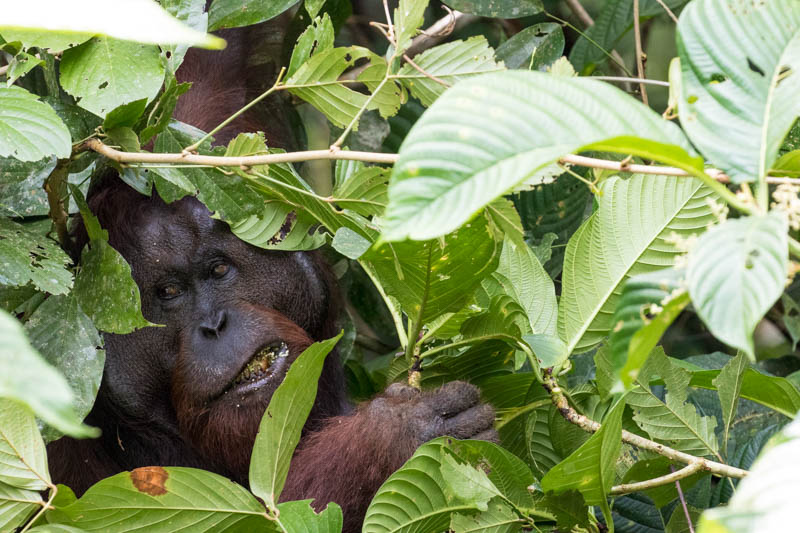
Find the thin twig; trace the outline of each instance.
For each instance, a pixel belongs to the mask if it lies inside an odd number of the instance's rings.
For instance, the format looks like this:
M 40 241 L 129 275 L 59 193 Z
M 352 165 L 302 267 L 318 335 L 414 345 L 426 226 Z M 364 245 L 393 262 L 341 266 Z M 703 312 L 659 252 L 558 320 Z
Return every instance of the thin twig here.
M 635 46 L 637 73 L 639 78 L 646 78 L 644 66 L 644 56 L 642 47 L 641 36 L 639 0 L 633 0 L 633 16 L 634 28 Z M 639 83 L 642 101 L 645 105 L 649 105 L 645 83 Z
M 104 144 L 99 139 L 90 139 L 83 144 L 81 148 L 97 152 L 112 160 L 122 163 L 171 163 L 229 167 L 249 167 L 259 165 L 317 160 L 350 160 L 388 164 L 394 164 L 397 160 L 397 155 L 369 152 L 341 150 L 318 150 L 282 153 L 237 157 L 212 156 L 184 153 L 174 154 L 142 152 L 124 152 L 116 150 Z
M 667 6 L 663 0 L 656 0 L 660 5 L 666 12 L 671 19 L 677 24 L 679 22 L 677 17 L 671 9 Z
M 429 73 L 423 69 L 418 65 L 406 54 L 404 54 L 403 57 L 408 64 L 428 78 L 444 86 L 449 88 L 451 85 L 443 80 Z
M 612 82 L 634 83 L 654 85 L 665 87 L 669 87 L 669 82 L 665 81 L 631 77 L 613 76 L 591 76 L 591 78 L 603 81 Z
M 621 436 L 623 441 L 638 448 L 651 451 L 675 461 L 690 465 L 696 463 L 700 464 L 700 469 L 719 476 L 738 478 L 743 478 L 748 475 L 748 471 L 682 452 L 632 433 L 622 429 Z M 545 372 L 544 387 L 550 395 L 553 403 L 564 418 L 575 425 L 588 432 L 596 432 L 601 428 L 600 424 L 579 413 L 569 405 L 567 398 L 561 390 L 556 380 L 551 373 Z
M 58 492 L 58 488 L 56 485 L 48 483 L 48 487 L 50 491 L 49 497 L 46 502 L 40 502 L 41 508 L 27 523 L 19 533 L 24 533 L 28 531 L 39 519 L 43 513 L 50 509 L 53 509 L 52 503 L 54 500 Z
M 578 0 L 566 0 L 565 2 L 571 11 L 572 11 L 585 27 L 590 27 L 594 25 L 593 19 Z
M 695 533 L 691 518 L 685 498 L 680 483 L 680 479 L 675 480 L 676 489 L 678 493 L 678 498 L 681 503 L 687 523 L 689 529 L 689 533 Z M 675 473 L 674 467 L 670 465 L 671 472 Z
M 393 23 L 388 4 L 388 0 L 383 0 L 383 4 L 388 26 L 388 38 L 391 44 L 396 46 L 397 44 L 395 35 L 395 31 Z
M 633 483 L 616 485 L 611 488 L 609 493 L 612 495 L 622 495 L 649 489 L 668 484 L 674 482 L 678 485 L 679 480 L 690 476 L 703 469 L 703 466 L 698 462 L 694 462 L 677 471 L 673 471 L 669 474 L 662 476 L 639 482 Z

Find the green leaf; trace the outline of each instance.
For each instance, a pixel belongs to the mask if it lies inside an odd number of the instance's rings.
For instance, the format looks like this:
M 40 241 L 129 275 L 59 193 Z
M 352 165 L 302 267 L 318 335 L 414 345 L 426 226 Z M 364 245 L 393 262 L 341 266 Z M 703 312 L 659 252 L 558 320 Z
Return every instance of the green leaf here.
M 444 3 L 456 10 L 487 17 L 512 19 L 540 13 L 544 9 L 541 0 L 444 0 Z
M 689 303 L 689 296 L 681 287 L 681 280 L 685 274 L 682 270 L 666 269 L 629 278 L 624 285 L 612 319 L 613 328 L 609 338 L 611 370 L 615 381 L 621 381 L 623 388 L 628 389 L 634 382 L 639 370 L 668 327 Z
M 796 97 L 800 88 L 800 23 L 800 4 L 790 1 L 769 2 L 748 8 L 722 0 L 703 0 L 690 3 L 680 16 L 677 39 L 682 75 L 680 110 L 681 124 L 694 145 L 714 164 L 726 172 L 734 182 L 748 182 L 763 178 L 778 155 L 782 142 L 800 113 L 800 100 Z M 770 35 L 768 40 L 743 38 L 741 36 Z
M 487 510 L 476 515 L 453 514 L 451 519 L 450 528 L 454 533 L 514 533 L 521 530 L 522 522 L 520 518 L 510 507 L 498 500 L 489 502 Z
M 550 247 L 554 240 L 565 245 L 584 220 L 585 212 L 591 193 L 586 185 L 567 174 L 552 183 L 536 185 L 531 190 L 521 191 L 511 196 L 523 225 L 527 242 L 537 250 L 540 246 Z M 563 262 L 566 246 L 560 246 L 550 249 L 551 258 L 542 264 L 553 279 L 562 272 Z
M 251 491 L 264 501 L 269 509 L 275 509 L 287 476 L 292 455 L 300 439 L 302 429 L 316 398 L 317 384 L 325 358 L 342 336 L 341 333 L 335 337 L 312 345 L 301 354 L 291 365 L 284 379 L 272 397 L 261 422 L 252 453 L 249 476 Z
M 56 166 L 56 158 L 52 156 L 32 162 L 24 162 L 14 158 L 0 158 L 0 216 L 13 217 L 18 217 L 38 215 L 46 215 L 49 210 L 46 195 L 43 186 L 45 180 Z
M 744 373 L 748 366 L 744 353 L 740 351 L 734 358 L 720 370 L 719 374 L 712 382 L 717 389 L 722 410 L 724 429 L 722 440 L 722 452 L 726 455 L 728 437 L 731 425 L 736 415 L 742 384 Z
M 87 532 L 121 532 L 146 531 L 156 533 L 171 533 L 176 531 L 209 532 L 258 531 L 267 529 L 270 525 L 263 506 L 246 489 L 219 475 L 194 468 L 149 466 L 118 474 L 102 480 L 94 485 L 77 501 L 59 509 L 59 522 Z
M 38 491 L 20 489 L 0 482 L 0 531 L 17 531 L 17 528 L 25 524 L 36 509 L 40 509 L 44 502 Z
M 310 504 L 313 500 L 283 502 L 277 506 L 280 513 L 280 522 L 287 532 L 296 533 L 341 533 L 343 521 L 342 509 L 335 503 L 331 501 L 323 511 L 316 513 Z
M 470 513 L 477 510 L 477 504 L 467 502 L 452 494 L 442 476 L 442 466 L 450 455 L 461 465 L 455 473 L 453 466 L 443 468 L 449 474 L 460 478 L 459 485 L 466 489 L 463 475 L 480 477 L 485 485 L 486 481 L 479 473 L 467 473 L 462 461 L 473 467 L 480 465 L 488 471 L 487 477 L 491 484 L 512 502 L 522 501 L 518 495 L 521 490 L 524 503 L 531 507 L 532 499 L 525 488 L 535 481 L 530 472 L 520 460 L 507 451 L 492 443 L 481 441 L 456 441 L 446 438 L 439 438 L 419 447 L 412 457 L 381 486 L 368 508 L 363 526 L 364 533 L 447 531 L 453 513 Z
M 794 418 L 800 409 L 800 391 L 786 378 L 771 376 L 764 374 L 753 368 L 746 368 L 743 373 L 739 397 L 754 401 L 781 413 L 790 418 Z M 714 382 L 721 370 L 707 370 L 695 367 L 681 361 L 673 361 L 678 365 L 688 370 L 691 375 L 690 386 L 716 390 Z
M 570 355 L 565 344 L 559 337 L 549 334 L 524 335 L 523 339 L 532 349 L 536 357 L 541 368 L 552 368 L 557 372 Z
M 529 321 L 531 333 L 555 335 L 558 309 L 553 282 L 531 249 L 526 245 L 517 245 L 506 238 L 504 243 L 496 273 L 503 276 L 508 280 L 504 285 L 505 292 L 524 308 Z
M 44 61 L 24 52 L 21 52 L 13 57 L 8 66 L 9 67 L 6 73 L 6 85 L 10 86 L 18 79 L 23 77 L 35 67 L 44 64 Z
M 293 49 L 289 65 L 285 76 L 290 77 L 313 55 L 322 51 L 332 49 L 334 45 L 334 29 L 330 18 L 328 14 L 324 13 L 322 17 L 316 17 L 301 35 Z
M 147 98 L 143 98 L 121 105 L 108 113 L 103 122 L 103 129 L 107 132 L 116 128 L 132 128 L 137 122 L 144 112 L 147 105 Z
M 757 324 L 783 292 L 788 265 L 787 221 L 782 213 L 773 213 L 768 215 L 746 217 L 727 221 L 703 235 L 689 253 L 687 268 L 688 290 L 697 313 L 715 337 L 729 345 L 744 351 L 754 361 L 753 332 Z
M 78 303 L 99 330 L 115 333 L 129 333 L 137 329 L 154 325 L 145 319 L 141 313 L 139 289 L 131 277 L 130 267 L 123 257 L 104 240 L 92 240 L 81 254 L 81 269 L 75 281 L 75 292 Z
M 346 257 L 350 259 L 357 259 L 369 249 L 372 243 L 359 234 L 346 227 L 341 227 L 336 233 L 331 244 L 333 248 Z
M 560 24 L 550 22 L 535 24 L 526 28 L 514 35 L 496 49 L 495 55 L 498 60 L 503 62 L 508 69 L 518 69 L 543 70 L 561 56 L 564 50 L 565 43 L 564 34 Z
M 157 94 L 163 83 L 165 72 L 161 61 L 158 46 L 141 44 L 102 37 L 96 37 L 87 42 L 64 52 L 60 65 L 60 82 L 64 90 L 76 98 L 79 106 L 97 115 L 102 117 L 119 106 L 141 99 L 152 100 Z
M 460 463 L 449 454 L 444 454 L 441 458 L 441 464 L 440 471 L 445 484 L 445 491 L 452 498 L 483 511 L 487 510 L 489 500 L 496 496 L 501 496 L 500 492 L 489 479 L 484 471 L 467 464 Z
M 214 0 L 209 9 L 209 32 L 225 28 L 231 28 L 252 25 L 269 20 L 279 15 L 298 2 L 298 0 Z
M 65 267 L 71 260 L 56 242 L 33 230 L 0 216 L 0 266 L 0 284 L 14 286 L 23 286 L 30 282 L 43 291 L 55 294 L 66 294 L 72 287 L 72 273 Z
M 796 177 L 800 176 L 800 150 L 793 150 L 782 155 L 775 163 L 770 170 L 771 175 L 792 177 Z
M 418 98 L 423 105 L 429 106 L 450 86 L 479 74 L 505 70 L 505 65 L 495 62 L 494 53 L 484 36 L 475 36 L 463 41 L 454 41 L 431 48 L 414 57 L 413 62 L 430 75 L 427 76 L 409 64 L 401 68 L 397 76 L 414 97 Z M 434 76 L 446 84 L 435 81 L 429 76 Z
M 47 459 L 45 447 L 40 435 L 34 416 L 23 406 L 17 402 L 5 400 L 0 405 L 0 483 L 20 489 L 39 491 L 47 490 L 52 484 L 47 466 Z
M 33 410 L 35 414 L 47 423 L 66 434 L 77 437 L 97 436 L 97 431 L 80 423 L 80 419 L 76 417 L 72 409 L 73 396 L 69 386 L 62 375 L 45 361 L 30 345 L 19 322 L 4 311 L 0 311 L 0 377 L 0 397 L 9 398 L 24 403 Z
M 359 76 L 358 80 L 363 82 L 373 91 L 378 90 L 378 86 L 385 77 L 388 67 L 385 60 L 365 48 L 354 46 L 324 50 L 312 56 L 285 82 L 290 88 L 291 93 L 309 103 L 321 112 L 335 125 L 343 128 L 348 126 L 363 109 L 379 109 L 384 117 L 394 113 L 386 113 L 390 107 L 395 112 L 404 99 L 401 88 L 392 80 L 388 80 L 373 98 L 349 88 L 337 80 L 345 70 L 352 68 L 359 59 L 368 58 L 371 65 Z
M 753 465 L 748 476 L 739 483 L 736 491 L 727 506 L 708 510 L 703 513 L 698 526 L 698 533 L 747 533 L 757 531 L 791 531 L 796 526 L 796 496 L 800 491 L 800 464 L 795 460 L 800 452 L 800 421 L 795 420 L 770 440 Z
M 567 246 L 562 280 L 563 286 L 559 311 L 559 335 L 566 342 L 570 352 L 585 351 L 598 343 L 609 334 L 614 326 L 612 315 L 620 298 L 625 281 L 632 276 L 672 266 L 680 250 L 671 244 L 674 234 L 684 239 L 702 231 L 714 219 L 706 199 L 713 197 L 711 191 L 697 179 L 641 175 L 636 175 L 626 180 L 614 176 L 602 183 L 598 210 L 573 236 Z
M 52 154 L 63 159 L 71 154 L 71 138 L 68 129 L 51 107 L 40 101 L 38 97 L 19 87 L 0 87 L 0 157 L 12 156 L 20 161 L 36 161 Z
M 396 51 L 401 52 L 407 49 L 416 33 L 417 29 L 421 26 L 424 20 L 424 14 L 428 4 L 428 0 L 400 0 L 397 9 L 395 9 L 393 20 L 395 28 Z
M 102 377 L 105 358 L 105 352 L 101 349 L 103 342 L 90 318 L 82 311 L 73 292 L 73 295 L 51 296 L 42 303 L 30 317 L 25 327 L 33 347 L 39 351 L 45 360 L 63 373 L 73 393 L 72 405 L 78 417 L 82 419 L 87 415 L 93 406 Z M 43 431 L 44 438 L 48 441 L 54 441 L 61 434 L 47 426 Z
M 93 35 L 104 35 L 119 39 L 154 44 L 184 44 L 216 49 L 224 48 L 225 41 L 217 37 L 193 30 L 172 17 L 153 1 L 132 1 L 110 4 L 103 0 L 83 0 L 67 3 L 56 0 L 31 0 L 30 2 L 9 4 L 5 7 L 0 27 L 0 33 L 8 40 L 20 40 L 28 47 L 34 46 L 59 51 L 67 47 L 69 43 L 78 44 Z
M 246 219 L 231 224 L 231 230 L 236 236 L 245 241 L 256 246 L 267 249 L 288 250 L 311 250 L 316 249 L 325 244 L 325 233 L 319 232 L 313 220 L 309 221 L 307 216 L 300 220 L 290 206 L 276 202 L 265 202 L 265 209 L 258 215 L 252 215 Z
M 384 244 L 370 250 L 361 258 L 371 264 L 385 290 L 399 301 L 406 313 L 419 324 L 425 324 L 446 312 L 457 311 L 463 306 L 482 279 L 497 269 L 502 244 L 497 241 L 485 216 L 480 216 L 457 231 L 440 239 L 424 242 L 409 241 Z
M 390 170 L 379 167 L 366 167 L 354 172 L 339 184 L 338 182 L 332 194 L 336 199 L 336 204 L 343 208 L 351 210 L 364 216 L 379 215 L 383 213 L 387 200 L 387 193 Z
M 717 455 L 718 446 L 715 434 L 716 421 L 715 417 L 705 417 L 698 414 L 694 405 L 687 402 L 687 390 L 691 377 L 687 371 L 671 363 L 661 347 L 657 347 L 652 353 L 637 377 L 638 386 L 627 394 L 627 402 L 634 411 L 634 421 L 654 439 L 680 451 L 698 456 Z M 664 403 L 650 388 L 650 382 L 655 374 L 665 382 L 667 390 Z
M 621 417 L 626 403 L 620 399 L 604 418 L 601 428 L 573 453 L 550 470 L 541 480 L 543 491 L 560 493 L 573 489 L 579 490 L 585 499 L 587 504 L 600 506 L 608 522 L 610 513 L 606 497 L 614 481 L 614 468 L 621 449 Z
M 665 144 L 675 144 L 690 151 L 688 143 L 678 128 L 617 89 L 592 79 L 559 77 L 530 71 L 509 71 L 481 76 L 458 84 L 441 97 L 414 126 L 403 144 L 391 178 L 383 239 L 392 241 L 407 238 L 422 240 L 446 234 L 466 222 L 482 207 L 566 154 L 580 151 L 582 147 L 623 136 L 637 136 Z M 624 153 L 637 155 L 636 146 L 628 144 L 620 148 Z

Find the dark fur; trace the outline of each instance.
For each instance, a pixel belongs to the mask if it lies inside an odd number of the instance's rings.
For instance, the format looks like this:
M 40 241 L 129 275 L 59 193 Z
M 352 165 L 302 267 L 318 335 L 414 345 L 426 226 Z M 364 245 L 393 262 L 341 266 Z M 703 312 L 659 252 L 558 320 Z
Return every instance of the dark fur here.
M 127 335 L 104 334 L 107 360 L 97 401 L 86 422 L 103 430 L 100 439 L 83 441 L 64 438 L 47 446 L 53 480 L 70 486 L 79 494 L 104 477 L 143 466 L 188 466 L 212 470 L 246 485 L 251 452 L 259 421 L 284 372 L 257 391 L 246 394 L 225 390 L 258 347 L 279 340 L 290 346 L 290 361 L 312 342 L 332 337 L 338 330 L 339 296 L 329 269 L 317 253 L 268 251 L 252 247 L 233 236 L 225 223 L 210 218 L 207 209 L 192 197 L 168 205 L 155 195 L 145 198 L 111 175 L 94 185 L 88 198 L 89 206 L 109 233 L 109 242 L 128 260 L 140 291 L 144 317 L 166 327 L 146 328 Z M 358 531 L 367 505 L 382 482 L 407 459 L 422 442 L 439 435 L 491 437 L 492 409 L 478 405 L 477 389 L 464 383 L 453 383 L 426 395 L 396 384 L 382 397 L 355 409 L 346 401 L 343 371 L 335 351 L 327 357 L 319 383 L 318 394 L 293 461 L 281 500 L 313 498 L 318 509 L 335 500 L 344 509 L 345 531 Z M 191 51 L 180 76 L 199 80 L 178 108 L 177 119 L 208 129 L 244 104 L 245 79 L 243 56 L 247 48 L 236 31 L 225 35 L 231 45 L 225 55 Z M 179 298 L 165 300 L 158 294 L 166 282 L 184 288 Z M 216 137 L 224 140 L 253 122 L 247 116 Z M 231 267 L 227 275 L 219 280 L 209 273 L 220 260 Z M 74 234 L 79 250 L 88 243 L 86 234 L 80 224 Z

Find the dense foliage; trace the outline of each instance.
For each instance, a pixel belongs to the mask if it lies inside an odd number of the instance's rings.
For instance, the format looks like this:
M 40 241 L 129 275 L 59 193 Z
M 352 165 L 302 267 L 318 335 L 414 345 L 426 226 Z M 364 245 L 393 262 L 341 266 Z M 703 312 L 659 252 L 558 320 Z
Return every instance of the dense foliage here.
M 586 3 L 594 24 L 578 3 L 549 0 L 443 0 L 456 14 L 426 0 L 364 3 L 346 0 L 215 0 L 205 14 L 205 0 L 107 1 L 13 0 L 0 16 L 0 250 L 0 531 L 340 531 L 341 511 L 334 503 L 317 515 L 305 501 L 277 503 L 324 358 L 338 340 L 353 398 L 367 398 L 399 379 L 425 388 L 458 378 L 476 383 L 496 410 L 501 444 L 440 439 L 427 443 L 381 487 L 368 510 L 363 531 L 681 531 L 791 531 L 800 487 L 800 429 L 791 421 L 800 408 L 799 295 L 793 279 L 800 256 L 800 3 L 793 0 L 613 0 Z M 175 467 L 152 473 L 163 491 L 139 492 L 127 472 L 101 481 L 80 498 L 49 477 L 44 443 L 66 435 L 91 438 L 97 430 L 82 424 L 100 384 L 104 359 L 100 332 L 125 333 L 151 325 L 142 315 L 130 269 L 84 203 L 89 180 L 111 165 L 135 189 L 173 201 L 194 194 L 240 237 L 256 246 L 286 250 L 325 249 L 350 303 L 342 337 L 315 344 L 299 358 L 272 401 L 253 452 L 249 491 L 207 471 Z M 206 31 L 256 24 L 283 16 L 284 48 L 277 53 L 280 75 L 264 92 L 292 109 L 298 146 L 328 151 L 283 157 L 258 134 L 241 134 L 225 146 L 212 146 L 212 136 L 169 118 L 187 87 L 174 77 L 189 46 L 221 47 Z M 91 242 L 75 266 L 64 251 L 70 214 L 83 217 Z M 669 77 L 669 94 L 630 73 L 645 57 Z M 223 157 L 266 157 L 194 165 L 190 153 Z M 149 143 L 162 160 L 141 164 L 135 156 Z M 422 31 L 444 15 L 438 34 Z

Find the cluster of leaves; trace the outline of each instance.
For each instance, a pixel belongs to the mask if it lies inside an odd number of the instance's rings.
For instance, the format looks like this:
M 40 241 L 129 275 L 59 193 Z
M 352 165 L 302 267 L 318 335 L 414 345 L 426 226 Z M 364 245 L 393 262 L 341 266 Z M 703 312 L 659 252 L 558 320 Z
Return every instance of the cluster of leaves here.
M 445 531 L 598 530 L 601 519 L 610 529 L 683 531 L 705 509 L 731 502 L 702 516 L 703 531 L 750 531 L 760 520 L 787 521 L 799 473 L 790 458 L 798 443 L 794 424 L 777 437 L 740 488 L 703 470 L 679 481 L 687 496 L 679 500 L 674 482 L 623 496 L 617 485 L 660 478 L 680 463 L 629 444 L 631 433 L 685 454 L 748 469 L 764 443 L 800 410 L 798 376 L 779 377 L 765 370 L 756 327 L 787 332 L 778 354 L 791 354 L 800 334 L 792 288 L 786 289 L 790 250 L 796 256 L 797 189 L 786 190 L 770 205 L 769 177 L 800 175 L 797 117 L 800 113 L 800 6 L 790 0 L 751 5 L 720 0 L 640 1 L 642 18 L 681 7 L 671 88 L 680 125 L 666 120 L 629 94 L 586 76 L 606 69 L 605 58 L 631 25 L 631 1 L 606 1 L 594 25 L 578 39 L 565 60 L 563 26 L 545 20 L 545 5 L 537 0 L 447 0 L 444 4 L 477 16 L 526 20 L 526 27 L 493 49 L 484 35 L 452 40 L 407 57 L 430 8 L 426 0 L 401 0 L 383 29 L 390 44 L 385 56 L 361 46 L 336 46 L 344 0 L 308 0 L 289 14 L 305 24 L 271 93 L 287 92 L 328 119 L 333 147 L 359 142 L 353 131 L 381 122 L 385 147 L 400 147 L 394 168 L 337 160 L 328 197 L 319 195 L 290 164 L 220 168 L 116 165 L 122 179 L 145 195 L 156 192 L 169 202 L 194 194 L 243 240 L 266 249 L 307 250 L 330 244 L 343 285 L 386 354 L 367 356 L 354 344 L 352 323 L 341 343 L 354 396 L 367 396 L 418 367 L 423 387 L 458 378 L 476 383 L 497 410 L 501 444 L 443 439 L 427 443 L 379 489 L 366 515 L 364 531 Z M 174 77 L 189 45 L 218 46 L 204 31 L 251 25 L 285 13 L 296 1 L 218 0 L 173 0 L 130 2 L 131 12 L 109 11 L 102 0 L 15 3 L 0 21 L 0 47 L 10 60 L 0 95 L 0 173 L 0 470 L 0 530 L 42 531 L 173 531 L 340 531 L 342 513 L 334 503 L 317 515 L 306 502 L 277 503 L 324 358 L 339 337 L 310 347 L 293 366 L 264 417 L 247 490 L 210 473 L 192 469 L 151 467 L 102 480 L 80 498 L 50 481 L 43 443 L 65 434 L 88 437 L 95 431 L 82 424 L 99 386 L 104 356 L 99 331 L 124 334 L 146 326 L 128 266 L 84 203 L 89 178 L 112 164 L 80 145 L 92 135 L 132 153 L 151 142 L 156 153 L 178 153 L 188 147 L 206 155 L 245 156 L 275 153 L 260 134 L 243 134 L 216 148 L 208 134 L 170 119 L 179 98 L 189 87 Z M 661 162 L 683 170 L 685 176 L 597 172 L 581 175 L 563 163 L 564 156 L 578 154 Z M 659 342 L 678 316 L 701 320 L 726 353 L 695 355 Z M 70 213 L 81 213 L 90 238 L 77 270 L 46 232 Z M 578 413 L 603 425 L 593 436 L 562 418 L 542 382 L 556 383 Z M 727 174 L 738 195 L 705 172 L 706 161 Z M 45 27 L 35 16 L 39 5 L 51 15 Z M 724 203 L 737 209 L 739 216 L 726 221 Z

